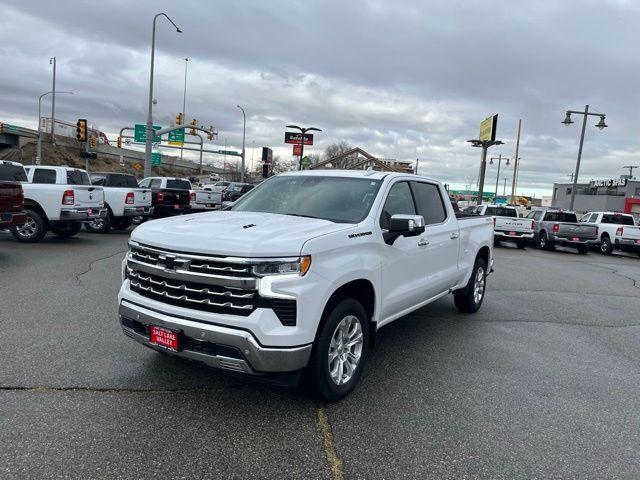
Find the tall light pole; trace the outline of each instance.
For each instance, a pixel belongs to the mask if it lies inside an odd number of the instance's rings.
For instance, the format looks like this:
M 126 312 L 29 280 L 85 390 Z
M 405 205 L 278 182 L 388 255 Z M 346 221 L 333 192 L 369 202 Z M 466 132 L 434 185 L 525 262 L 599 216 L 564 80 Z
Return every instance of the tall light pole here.
M 190 59 L 187 57 L 184 58 L 185 64 L 184 84 L 183 97 L 183 109 L 182 107 L 183 122 L 186 121 L 186 102 L 187 80 L 187 69 L 188 63 Z M 180 155 L 180 159 L 183 160 L 183 148 L 181 148 Z
M 581 159 L 586 127 L 586 121 L 588 116 L 600 116 L 600 121 L 595 126 L 601 130 L 607 127 L 605 120 L 606 115 L 589 111 L 589 105 L 586 105 L 584 111 L 574 111 L 568 110 L 566 113 L 566 117 L 562 123 L 567 126 L 568 126 L 574 123 L 571 119 L 571 114 L 583 115 L 583 120 L 581 134 L 575 171 L 571 193 L 570 205 L 569 209 L 573 210 L 574 206 L 574 202 L 578 179 Z
M 245 148 L 246 126 L 246 115 L 244 109 L 239 105 L 236 106 L 242 111 L 243 117 L 243 134 L 242 149 L 241 164 L 240 181 L 244 183 L 245 169 Z
M 502 157 L 500 153 L 498 157 L 494 157 L 490 158 L 490 165 L 494 164 L 493 160 L 498 160 L 498 169 L 496 179 L 496 184 L 494 200 L 498 195 L 498 188 L 500 171 L 501 167 L 501 163 L 502 159 L 506 159 L 506 165 L 508 166 L 510 165 L 509 160 L 511 159 L 504 157 Z
M 305 134 L 310 131 L 316 131 L 321 132 L 322 130 L 318 128 L 312 127 L 306 128 L 295 125 L 288 125 L 285 127 L 299 130 L 301 133 L 301 141 L 300 145 L 301 147 L 300 151 L 299 166 L 298 170 L 302 170 L 302 160 L 304 156 L 304 144 Z
M 42 152 L 42 142 L 41 119 L 41 103 L 44 96 L 54 93 L 53 91 L 49 91 L 40 95 L 38 101 L 38 130 L 37 128 L 38 136 L 35 162 L 36 166 L 41 164 Z M 72 92 L 63 91 L 65 92 L 55 92 L 61 94 L 74 94 Z
M 145 157 L 144 172 L 144 176 L 147 177 L 151 175 L 151 167 L 152 145 L 154 137 L 153 120 L 152 116 L 153 98 L 154 61 L 155 51 L 155 41 L 156 21 L 158 17 L 163 16 L 176 28 L 177 33 L 182 33 L 182 31 L 167 14 L 162 12 L 155 15 L 153 19 L 151 51 L 150 81 L 149 86 L 148 111 L 146 126 Z
M 621 167 L 624 169 L 629 169 L 629 173 L 628 177 L 629 179 L 633 179 L 634 178 L 633 174 L 633 170 L 639 168 L 640 168 L 639 166 L 635 165 L 628 165 Z
M 52 123 L 51 128 L 51 136 L 52 142 L 55 146 L 55 107 L 56 85 L 56 57 L 50 57 L 50 63 L 53 67 L 52 86 L 52 94 L 53 94 L 52 98 L 51 119 Z

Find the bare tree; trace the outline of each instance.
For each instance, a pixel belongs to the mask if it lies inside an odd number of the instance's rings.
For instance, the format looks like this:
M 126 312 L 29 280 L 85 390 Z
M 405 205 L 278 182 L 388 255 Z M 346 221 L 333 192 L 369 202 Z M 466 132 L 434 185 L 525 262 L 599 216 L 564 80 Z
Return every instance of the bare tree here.
M 323 159 L 326 160 L 342 154 L 354 148 L 345 141 L 340 141 L 340 142 L 332 144 L 327 147 L 324 152 Z
M 273 174 L 281 173 L 293 170 L 297 167 L 297 161 L 295 162 L 289 158 L 283 158 L 279 156 L 274 156 L 272 162 L 272 170 Z

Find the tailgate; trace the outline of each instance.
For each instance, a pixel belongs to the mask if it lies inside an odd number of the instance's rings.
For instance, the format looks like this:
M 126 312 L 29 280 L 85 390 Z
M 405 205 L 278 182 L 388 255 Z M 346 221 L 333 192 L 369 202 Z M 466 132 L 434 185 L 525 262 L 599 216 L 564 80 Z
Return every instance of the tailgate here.
M 17 211 L 21 210 L 23 198 L 22 193 L 22 185 L 18 182 L 0 182 L 0 211 Z
M 533 230 L 532 225 L 531 219 L 519 218 L 501 217 L 497 216 L 499 217 L 495 217 L 496 220 L 494 229 L 500 231 L 511 231 L 523 233 L 531 233 Z
M 622 227 L 623 229 L 622 238 L 625 240 L 633 240 L 637 243 L 640 239 L 640 227 L 634 226 L 628 226 L 626 225 Z
M 161 203 L 168 205 L 190 205 L 190 190 L 172 189 L 162 189 L 162 191 L 164 198 Z
M 201 191 L 195 190 L 196 196 L 196 203 L 199 204 L 212 204 L 217 196 L 219 197 L 219 195 L 217 195 L 211 192 L 207 191 Z
M 150 189 L 146 189 L 136 189 L 132 190 L 134 194 L 134 202 L 133 207 L 143 206 L 151 206 L 152 200 L 152 194 Z
M 559 223 L 559 229 L 557 235 L 565 237 L 593 238 L 597 238 L 596 230 L 597 232 L 597 227 L 593 225 L 586 224 L 570 223 Z
M 74 193 L 74 205 L 82 207 L 102 207 L 104 203 L 104 194 L 103 187 L 87 185 L 76 185 L 72 186 L 68 186 L 67 189 L 72 189 Z

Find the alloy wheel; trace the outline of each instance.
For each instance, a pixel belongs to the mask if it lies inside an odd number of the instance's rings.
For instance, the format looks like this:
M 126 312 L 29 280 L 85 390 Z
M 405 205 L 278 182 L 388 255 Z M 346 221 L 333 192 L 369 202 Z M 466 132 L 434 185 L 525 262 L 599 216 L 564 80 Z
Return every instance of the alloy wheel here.
M 485 272 L 483 267 L 479 267 L 476 272 L 476 275 L 474 285 L 473 297 L 476 304 L 479 304 L 483 298 L 485 286 Z
M 336 385 L 343 385 L 350 381 L 354 374 L 360 361 L 362 353 L 364 336 L 361 323 L 357 317 L 353 315 L 348 315 L 342 319 L 336 327 L 330 341 L 328 356 L 328 364 L 330 376 Z
M 28 238 L 33 237 L 36 233 L 37 229 L 37 225 L 34 219 L 30 216 L 28 216 L 26 222 L 20 226 L 16 229 L 18 233 L 21 237 Z

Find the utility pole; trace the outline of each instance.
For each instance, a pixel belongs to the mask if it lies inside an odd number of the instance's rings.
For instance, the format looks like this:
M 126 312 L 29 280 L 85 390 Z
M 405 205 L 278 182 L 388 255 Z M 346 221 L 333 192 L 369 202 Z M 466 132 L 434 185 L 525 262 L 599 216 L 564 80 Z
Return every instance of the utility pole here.
M 242 111 L 243 117 L 243 130 L 242 151 L 241 164 L 240 181 L 244 183 L 245 171 L 245 149 L 246 127 L 246 115 L 244 109 L 239 105 L 236 106 Z
M 517 173 L 519 166 L 519 147 L 521 131 L 522 120 L 519 118 L 518 125 L 516 141 L 516 147 L 514 161 L 514 171 L 512 181 L 512 186 L 510 203 L 514 203 L 515 199 L 516 185 L 517 177 Z
M 506 196 L 506 187 L 507 177 L 504 177 L 503 188 L 503 196 Z
M 640 168 L 639 166 L 635 165 L 628 165 L 621 168 L 625 169 L 629 169 L 629 173 L 628 178 L 630 179 L 634 178 L 633 175 L 633 170 L 639 168 Z
M 498 192 L 499 178 L 501 166 L 501 162 L 503 158 L 500 153 L 499 157 L 492 157 L 490 160 L 490 165 L 494 164 L 493 163 L 493 160 L 498 160 L 498 169 L 496 179 L 496 185 L 494 198 L 498 196 Z M 505 158 L 507 167 L 509 164 L 509 160 L 511 159 Z
M 570 177 L 570 182 L 573 183 L 574 175 L 573 171 L 572 173 L 566 175 Z
M 186 101 L 187 79 L 187 66 L 190 59 L 187 57 L 184 58 L 185 62 L 184 87 L 183 94 L 183 108 L 182 110 L 183 118 L 186 122 Z M 183 160 L 183 148 L 181 148 L 180 155 L 180 159 Z
M 52 97 L 51 124 L 51 132 L 52 144 L 55 145 L 55 111 L 56 89 L 56 56 L 50 58 L 50 63 L 53 67 L 52 86 Z

